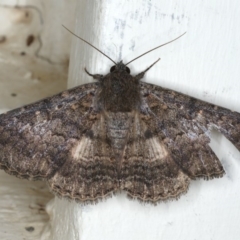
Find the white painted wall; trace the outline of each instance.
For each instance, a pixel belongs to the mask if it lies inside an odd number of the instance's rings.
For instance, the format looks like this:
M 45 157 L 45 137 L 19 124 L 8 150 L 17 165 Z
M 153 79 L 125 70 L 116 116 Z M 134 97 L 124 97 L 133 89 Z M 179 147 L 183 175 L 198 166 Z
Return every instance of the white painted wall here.
M 161 61 L 146 74 L 145 81 L 176 90 L 187 94 L 240 112 L 239 96 L 240 88 L 240 70 L 239 66 L 240 58 L 240 32 L 238 28 L 240 21 L 240 1 L 234 1 L 213 0 L 196 1 L 184 0 L 180 1 L 154 0 L 143 1 L 136 0 L 106 1 L 81 1 L 77 2 L 75 24 L 66 24 L 66 16 L 73 16 L 73 12 L 59 7 L 64 1 L 52 1 L 51 14 L 54 25 L 53 31 L 57 35 L 64 30 L 59 25 L 64 24 L 76 33 L 98 47 L 116 61 L 122 59 L 127 61 L 160 44 L 168 41 L 187 31 L 186 35 L 179 40 L 140 59 L 130 65 L 133 73 L 140 72 L 161 56 Z M 192 182 L 188 193 L 177 201 L 162 203 L 157 206 L 145 205 L 127 199 L 124 193 L 95 205 L 84 206 L 63 200 L 56 199 L 48 205 L 48 211 L 51 217 L 50 222 L 52 227 L 50 239 L 88 240 L 95 239 L 129 239 L 133 240 L 138 239 L 200 239 L 238 239 L 240 234 L 239 224 L 240 220 L 239 189 L 240 153 L 228 142 L 216 133 L 211 144 L 222 162 L 227 174 L 221 179 L 206 181 L 201 180 Z M 68 86 L 72 87 L 92 80 L 82 70 L 86 66 L 91 73 L 106 73 L 112 64 L 109 60 L 74 37 L 71 53 Z M 57 14 L 63 18 L 54 19 Z M 58 14 L 54 9 L 54 5 L 58 10 Z M 47 2 L 39 1 L 42 5 Z
M 159 57 L 162 59 L 152 70 L 148 72 L 144 80 L 153 83 L 179 91 L 201 99 L 210 102 L 236 110 L 240 112 L 239 96 L 240 90 L 240 70 L 239 66 L 240 58 L 240 33 L 237 29 L 240 22 L 240 3 L 236 1 L 176 1 L 159 0 L 147 1 L 132 0 L 128 1 L 79 1 L 77 9 L 75 32 L 98 47 L 116 61 L 123 59 L 128 61 L 142 53 L 160 44 L 169 41 L 187 30 L 187 35 L 177 41 L 138 60 L 130 65 L 134 74 L 143 70 Z M 55 198 L 55 207 L 59 215 L 53 219 L 57 227 L 54 233 L 55 239 L 115 239 L 185 239 L 238 239 L 240 234 L 239 224 L 240 220 L 239 190 L 240 153 L 219 134 L 215 134 L 211 145 L 224 165 L 227 174 L 221 179 L 216 179 L 208 182 L 201 180 L 192 182 L 188 194 L 182 197 L 177 201 L 162 203 L 157 206 L 143 205 L 136 201 L 129 201 L 123 193 L 96 205 L 81 206 L 74 203 L 67 203 Z M 71 55 L 69 82 L 70 87 L 92 80 L 82 71 L 85 66 L 93 73 L 106 73 L 112 64 L 109 60 L 74 37 Z M 66 216 L 66 221 L 58 222 Z

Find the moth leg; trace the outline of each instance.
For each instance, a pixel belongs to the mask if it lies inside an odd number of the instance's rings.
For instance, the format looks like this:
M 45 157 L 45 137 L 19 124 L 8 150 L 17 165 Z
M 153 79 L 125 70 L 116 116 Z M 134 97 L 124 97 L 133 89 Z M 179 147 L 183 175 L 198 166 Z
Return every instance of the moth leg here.
M 160 59 L 160 58 L 152 64 L 146 69 L 142 72 L 138 74 L 135 76 L 136 80 L 138 80 L 138 81 L 143 78 L 146 72 L 157 63 Z
M 103 77 L 103 75 L 99 74 L 93 74 L 89 73 L 87 69 L 85 68 L 84 67 L 85 72 L 90 76 L 97 80 L 101 80 Z

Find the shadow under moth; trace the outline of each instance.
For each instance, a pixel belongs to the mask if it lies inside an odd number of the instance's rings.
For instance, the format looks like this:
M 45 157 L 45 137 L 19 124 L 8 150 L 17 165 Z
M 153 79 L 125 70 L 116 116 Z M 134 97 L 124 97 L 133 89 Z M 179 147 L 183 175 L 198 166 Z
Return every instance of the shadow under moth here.
M 93 83 L 82 85 L 24 107 L 10 111 L 0 116 L 0 168 L 13 175 L 31 180 L 46 180 L 52 192 L 59 196 L 82 202 L 95 202 L 120 191 L 125 191 L 131 198 L 135 198 L 141 201 L 154 203 L 170 199 L 176 199 L 187 191 L 190 181 L 199 178 L 210 179 L 223 176 L 224 170 L 219 160 L 209 146 L 211 129 L 215 128 L 234 144 L 236 148 L 240 151 L 240 114 L 221 107 L 216 106 L 165 88 L 141 82 L 145 73 L 153 64 L 144 71 L 132 77 L 130 70 L 123 62 L 116 63 L 109 58 L 115 64 L 107 75 L 91 74 L 85 71 L 97 81 Z

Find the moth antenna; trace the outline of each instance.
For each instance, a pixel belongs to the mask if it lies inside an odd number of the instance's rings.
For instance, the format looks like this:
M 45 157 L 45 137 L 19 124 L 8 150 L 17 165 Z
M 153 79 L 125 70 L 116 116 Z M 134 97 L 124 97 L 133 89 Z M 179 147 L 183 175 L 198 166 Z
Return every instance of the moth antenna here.
M 106 57 L 116 65 L 116 62 L 114 61 L 108 56 L 96 47 L 94 46 L 90 43 L 82 38 L 78 36 L 74 33 L 68 29 L 68 28 L 63 25 L 62 25 L 65 29 L 78 38 L 92 47 L 102 54 Z
M 176 38 L 166 43 L 160 45 L 146 52 L 135 58 L 129 62 L 124 65 L 127 65 L 132 62 L 145 55 L 157 49 L 158 48 L 162 47 L 163 46 L 175 41 L 187 33 L 185 32 Z

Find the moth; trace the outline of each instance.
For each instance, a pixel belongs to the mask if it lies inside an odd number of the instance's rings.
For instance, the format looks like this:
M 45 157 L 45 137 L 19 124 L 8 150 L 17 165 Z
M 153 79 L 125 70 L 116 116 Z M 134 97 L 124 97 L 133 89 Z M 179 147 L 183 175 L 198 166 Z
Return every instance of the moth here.
M 121 191 L 125 191 L 129 197 L 145 202 L 155 203 L 170 199 L 176 199 L 188 190 L 189 182 L 198 178 L 210 179 L 223 176 L 224 172 L 223 166 L 209 146 L 211 129 L 215 128 L 234 144 L 236 148 L 240 151 L 240 114 L 196 99 L 174 91 L 140 81 L 145 74 L 155 63 L 142 72 L 133 77 L 130 73 L 130 69 L 122 62 L 116 63 L 109 58 L 114 64 L 107 75 L 91 74 L 86 70 L 87 74 L 94 78 L 96 82 L 80 86 L 43 100 L 8 112 L 0 116 L 0 168 L 17 177 L 32 180 L 46 180 L 52 192 L 59 196 L 82 202 L 94 202 Z

